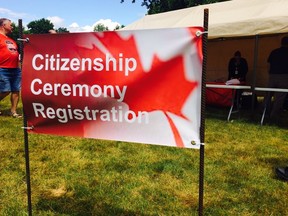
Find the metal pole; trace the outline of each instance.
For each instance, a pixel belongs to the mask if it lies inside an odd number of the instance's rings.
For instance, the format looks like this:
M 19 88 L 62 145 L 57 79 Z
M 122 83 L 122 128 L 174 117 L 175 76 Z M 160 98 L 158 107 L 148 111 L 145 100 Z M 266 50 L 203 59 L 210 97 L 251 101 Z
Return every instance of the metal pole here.
M 259 36 L 257 35 L 255 35 L 254 53 L 253 72 L 253 76 L 252 91 L 252 99 L 251 103 L 252 107 L 251 105 L 252 112 L 251 110 L 252 115 L 252 119 L 254 118 L 255 110 L 255 98 L 256 96 L 255 89 L 257 77 L 257 70 L 258 54 L 259 38 Z
M 27 122 L 24 110 L 23 108 L 23 114 L 24 136 L 24 141 L 25 155 L 26 173 L 27 194 L 28 208 L 28 215 L 31 216 L 32 216 L 32 211 L 31 192 L 30 173 L 30 168 L 29 149 L 28 135 L 27 128 Z M 20 40 L 19 43 L 20 43 L 19 47 L 20 59 L 20 65 L 22 71 L 23 55 L 23 40 Z M 19 35 L 19 39 L 22 39 L 23 35 L 22 21 L 20 18 L 18 21 Z
M 204 189 L 204 153 L 205 131 L 205 124 L 206 102 L 206 82 L 207 60 L 207 52 L 208 30 L 208 21 L 209 9 L 205 8 L 207 9 L 204 9 L 204 21 L 203 25 L 205 34 L 202 35 L 203 38 L 202 43 L 203 44 L 202 48 L 203 54 L 202 73 L 202 77 L 201 98 L 201 112 L 200 133 L 200 143 L 201 141 L 200 150 L 200 158 L 199 179 L 199 203 L 198 212 L 199 216 L 203 216 L 203 211 Z
M 24 119 L 23 118 L 24 126 L 24 137 L 25 153 L 26 171 L 26 175 L 27 193 L 28 211 L 28 215 L 31 216 L 32 216 L 32 206 L 31 191 L 30 174 L 30 167 L 29 150 L 28 134 L 27 129 L 27 122 L 24 111 L 23 113 Z

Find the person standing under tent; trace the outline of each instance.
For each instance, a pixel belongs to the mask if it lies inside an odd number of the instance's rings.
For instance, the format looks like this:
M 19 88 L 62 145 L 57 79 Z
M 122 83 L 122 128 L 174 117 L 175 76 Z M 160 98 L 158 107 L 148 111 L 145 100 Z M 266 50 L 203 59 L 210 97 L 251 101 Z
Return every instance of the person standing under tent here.
M 11 20 L 4 18 L 0 18 L 0 101 L 10 94 L 11 107 L 10 111 L 11 117 L 18 118 L 23 117 L 16 112 L 19 100 L 19 95 L 21 83 L 21 71 L 19 67 L 19 54 L 17 45 L 15 41 L 7 36 L 13 29 Z M 0 113 L 1 115 L 1 110 Z
M 268 88 L 279 88 L 288 89 L 288 36 L 284 36 L 281 41 L 281 47 L 273 50 L 270 54 L 268 58 L 268 63 L 270 64 L 269 71 L 269 75 Z M 284 101 L 287 93 L 281 92 L 274 92 L 274 100 L 272 109 L 270 114 L 270 118 L 275 121 L 277 121 L 279 117 L 279 113 L 283 107 Z M 288 166 L 286 167 L 280 167 L 276 168 L 276 174 L 279 178 L 283 180 L 288 181 Z M 271 94 L 269 93 L 264 101 L 269 102 L 271 101 Z
M 288 87 L 288 36 L 286 36 L 282 38 L 281 43 L 281 47 L 278 48 L 273 50 L 272 51 L 269 56 L 267 61 L 269 64 L 269 71 L 268 88 L 278 88 L 287 89 Z M 271 101 L 272 95 L 269 91 L 265 99 L 265 103 L 269 105 L 268 106 L 270 113 L 270 118 L 271 122 L 273 122 L 277 123 L 279 120 L 279 113 L 280 113 L 282 108 L 283 108 L 284 103 L 287 93 L 283 92 L 276 92 L 274 93 L 274 97 L 273 104 L 271 104 Z M 270 108 L 271 106 L 271 110 L 270 112 Z

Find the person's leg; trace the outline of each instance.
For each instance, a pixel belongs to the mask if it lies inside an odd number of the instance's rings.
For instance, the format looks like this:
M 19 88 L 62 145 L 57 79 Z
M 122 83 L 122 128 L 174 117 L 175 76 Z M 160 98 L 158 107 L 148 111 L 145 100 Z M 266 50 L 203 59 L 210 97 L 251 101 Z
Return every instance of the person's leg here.
M 279 120 L 280 116 L 280 112 L 283 108 L 283 106 L 287 93 L 283 92 L 275 92 L 274 95 L 274 100 L 273 105 L 270 116 L 272 120 L 276 121 L 277 122 Z M 275 74 L 273 78 L 274 79 L 274 83 L 273 87 L 276 88 L 287 89 L 288 87 L 288 74 Z
M 11 91 L 9 77 L 8 69 L 4 68 L 0 68 L 0 101 L 4 99 L 5 97 L 9 95 Z M 1 112 L 0 110 L 0 114 L 2 114 Z
M 6 69 L 4 69 L 0 68 L 0 101 L 6 97 L 10 92 L 10 88 L 9 79 L 7 78 L 7 74 Z
M 279 114 L 283 107 L 284 101 L 287 94 L 288 93 L 282 92 L 275 92 L 274 97 L 273 107 L 271 111 L 270 117 L 277 122 L 278 118 L 279 118 Z
M 19 100 L 19 92 L 12 92 L 10 97 L 11 105 L 11 114 L 16 113 L 17 113 L 17 107 Z
M 17 114 L 17 106 L 18 106 L 21 83 L 21 72 L 19 68 L 15 69 L 13 69 L 13 78 L 11 80 L 11 95 L 10 99 L 11 103 L 11 113 L 12 117 L 17 118 L 22 117 L 21 115 Z

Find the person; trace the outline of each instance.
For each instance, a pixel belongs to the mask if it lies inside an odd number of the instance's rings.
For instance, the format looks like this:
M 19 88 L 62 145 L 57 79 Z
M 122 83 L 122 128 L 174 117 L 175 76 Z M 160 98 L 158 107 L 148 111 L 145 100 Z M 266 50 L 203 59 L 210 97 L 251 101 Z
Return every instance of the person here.
M 237 79 L 241 82 L 240 83 L 246 82 L 246 75 L 248 72 L 248 64 L 245 58 L 241 57 L 241 53 L 240 51 L 236 51 L 234 54 L 234 56 L 229 60 L 228 69 L 228 80 Z
M 17 118 L 23 117 L 17 113 L 17 108 L 19 100 L 19 94 L 21 83 L 21 71 L 19 67 L 19 54 L 17 45 L 15 41 L 7 36 L 13 29 L 11 20 L 4 18 L 0 18 L 0 101 L 10 94 L 11 107 L 10 111 L 12 117 Z
M 267 62 L 269 63 L 269 69 L 268 88 L 280 88 L 287 89 L 288 87 L 288 36 L 286 36 L 281 39 L 281 45 L 280 47 L 273 50 L 272 51 L 269 55 Z M 271 101 L 272 93 L 269 92 L 266 97 L 265 102 L 267 105 L 268 103 L 268 109 L 270 113 L 270 121 L 273 122 L 277 123 L 279 120 L 279 114 L 281 110 L 283 107 L 284 103 L 287 93 L 283 92 L 275 92 L 274 95 L 274 99 L 271 110 L 270 108 L 271 106 Z
M 268 88 L 288 88 L 288 36 L 284 36 L 281 40 L 281 46 L 275 49 L 270 53 L 267 61 L 269 64 L 269 73 Z M 283 106 L 287 93 L 283 92 L 274 92 L 274 100 L 272 108 L 270 115 L 270 120 L 275 121 L 273 122 L 278 122 L 279 118 L 279 113 L 283 107 Z M 278 167 L 275 171 L 277 176 L 284 181 L 288 181 L 288 166 L 286 167 Z M 265 102 L 270 104 L 272 95 L 269 92 L 266 97 Z
M 235 52 L 233 57 L 229 60 L 228 67 L 228 81 L 225 83 L 229 85 L 232 84 L 245 84 L 246 80 L 246 75 L 248 72 L 248 64 L 245 58 L 241 57 L 241 53 L 239 50 Z M 243 90 L 237 89 L 235 93 L 234 100 L 234 105 L 236 108 L 236 110 L 240 109 L 241 105 L 240 100 Z

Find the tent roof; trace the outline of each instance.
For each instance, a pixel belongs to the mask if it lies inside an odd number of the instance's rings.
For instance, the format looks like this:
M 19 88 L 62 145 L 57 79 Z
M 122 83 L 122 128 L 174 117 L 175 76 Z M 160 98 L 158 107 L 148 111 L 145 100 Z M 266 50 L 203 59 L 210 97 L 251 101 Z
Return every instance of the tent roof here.
M 204 9 L 209 8 L 209 18 L 208 37 L 209 39 L 223 37 L 234 37 L 283 33 L 288 32 L 288 0 L 231 0 L 233 1 L 221 2 L 212 4 L 202 5 L 174 11 L 151 15 L 147 15 L 122 29 L 123 30 L 148 29 L 163 28 L 189 27 L 192 26 L 203 26 Z

